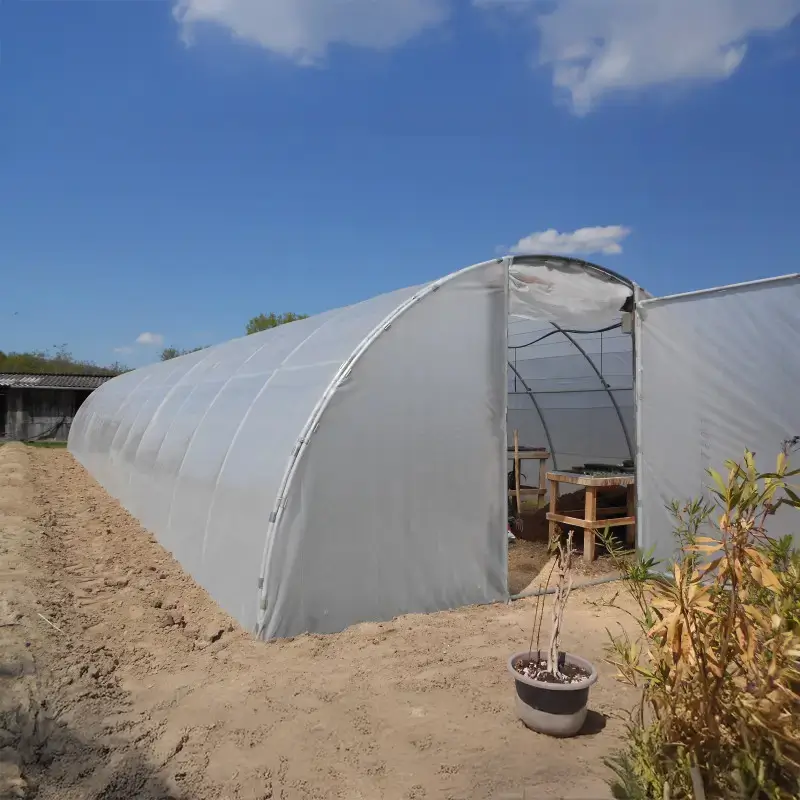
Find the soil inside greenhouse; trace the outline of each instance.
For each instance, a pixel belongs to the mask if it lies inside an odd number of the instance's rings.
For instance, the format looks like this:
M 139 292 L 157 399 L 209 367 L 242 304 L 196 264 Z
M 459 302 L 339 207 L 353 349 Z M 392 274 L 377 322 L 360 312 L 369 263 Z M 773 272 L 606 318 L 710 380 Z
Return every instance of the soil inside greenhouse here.
M 508 543 L 508 578 L 509 592 L 514 595 L 545 588 L 552 584 L 552 558 L 548 548 L 549 524 L 545 516 L 550 508 L 546 505 L 538 506 L 534 503 L 528 503 L 523 505 L 521 530 L 515 532 L 516 538 Z M 595 561 L 588 562 L 583 559 L 583 531 L 578 531 L 574 541 L 577 550 L 573 565 L 575 585 L 594 579 L 616 575 L 618 571 L 601 541 L 597 540 Z M 604 508 L 626 502 L 624 489 L 604 492 L 598 495 L 598 508 Z M 560 496 L 560 508 L 583 508 L 585 496 L 585 489 Z M 624 542 L 624 528 L 611 529 L 622 548 Z
M 604 605 L 617 591 L 614 585 L 574 592 L 567 610 L 563 647 L 592 661 L 600 672 L 583 735 L 570 740 L 551 739 L 525 730 L 514 714 L 513 683 L 505 668 L 508 655 L 529 644 L 535 601 L 531 600 L 362 624 L 332 636 L 307 635 L 268 644 L 257 642 L 225 615 L 164 550 L 63 451 L 0 445 L 0 797 L 36 797 L 42 800 L 187 798 L 193 800 L 355 798 L 563 798 L 585 800 L 610 797 L 602 759 L 618 746 L 625 727 L 621 707 L 631 707 L 637 698 L 613 679 L 614 670 L 602 661 L 607 627 L 630 624 L 624 614 Z

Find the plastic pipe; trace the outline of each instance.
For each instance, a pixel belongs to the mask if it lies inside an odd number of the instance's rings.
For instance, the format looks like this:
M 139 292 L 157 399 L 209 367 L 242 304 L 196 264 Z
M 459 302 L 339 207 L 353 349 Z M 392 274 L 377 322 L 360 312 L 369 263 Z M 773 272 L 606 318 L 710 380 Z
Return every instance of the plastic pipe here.
M 527 598 L 536 597 L 553 594 L 556 592 L 556 587 L 550 587 L 552 588 L 540 589 L 509 596 L 509 602 Z M 621 576 L 608 576 L 595 579 L 573 586 L 572 591 L 583 588 L 620 581 L 624 578 Z

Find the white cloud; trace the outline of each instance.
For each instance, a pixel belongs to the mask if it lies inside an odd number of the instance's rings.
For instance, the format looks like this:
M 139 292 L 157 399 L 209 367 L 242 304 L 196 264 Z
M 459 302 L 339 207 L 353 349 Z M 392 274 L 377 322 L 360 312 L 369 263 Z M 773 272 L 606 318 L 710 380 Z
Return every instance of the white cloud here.
M 596 253 L 611 255 L 622 253 L 621 242 L 631 233 L 631 229 L 623 226 L 615 225 L 613 226 L 587 227 L 563 233 L 553 229 L 533 233 L 523 238 L 509 250 L 516 254 L 545 254 L 586 255 Z
M 800 0 L 554 0 L 545 11 L 537 0 L 473 0 L 475 5 L 486 8 L 501 7 L 519 12 L 526 10 L 534 16 L 540 34 L 538 62 L 552 69 L 554 87 L 567 93 L 576 114 L 588 113 L 605 95 L 615 91 L 632 90 L 690 80 L 720 80 L 728 78 L 737 70 L 746 55 L 748 42 L 754 35 L 774 32 L 786 27 L 800 14 Z
M 450 0 L 175 0 L 173 14 L 180 25 L 184 40 L 190 42 L 197 24 L 210 23 L 227 29 L 236 36 L 305 65 L 317 63 L 324 58 L 330 45 L 339 44 L 378 49 L 388 49 L 402 44 L 427 28 L 443 22 L 450 12 Z
M 575 113 L 586 114 L 607 94 L 693 80 L 723 80 L 736 72 L 746 55 L 749 42 L 755 35 L 775 32 L 788 26 L 800 13 L 800 0 L 471 0 L 472 5 L 496 13 L 501 9 L 516 14 L 515 25 L 524 31 L 526 18 L 536 35 L 538 64 L 551 69 L 554 87 L 567 96 Z M 191 42 L 196 27 L 210 24 L 224 29 L 239 38 L 306 66 L 322 62 L 332 44 L 378 49 L 390 49 L 447 20 L 461 0 L 172 0 L 174 17 L 178 21 L 184 41 Z
M 136 343 L 142 345 L 162 345 L 164 340 L 163 335 L 159 333 L 147 332 L 143 332 L 136 338 Z
M 122 346 L 120 347 L 115 347 L 113 351 L 114 353 L 123 354 L 128 354 L 132 353 L 134 348 L 129 346 Z

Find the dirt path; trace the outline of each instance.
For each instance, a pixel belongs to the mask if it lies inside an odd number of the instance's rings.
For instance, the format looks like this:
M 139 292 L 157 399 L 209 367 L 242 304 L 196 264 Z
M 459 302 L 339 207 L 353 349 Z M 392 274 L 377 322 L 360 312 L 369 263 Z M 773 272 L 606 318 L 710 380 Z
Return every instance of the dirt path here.
M 534 601 L 401 618 L 386 624 L 364 624 L 334 636 L 309 636 L 263 645 L 235 626 L 154 540 L 86 475 L 67 453 L 7 445 L 0 448 L 0 797 L 36 797 L 42 800 L 190 798 L 194 800 L 344 798 L 351 800 L 450 798 L 550 798 L 593 800 L 608 797 L 602 758 L 617 745 L 623 722 L 611 713 L 633 700 L 612 678 L 612 670 L 600 662 L 606 630 L 620 616 L 596 603 L 614 591 L 607 587 L 574 594 L 565 643 L 597 662 L 602 677 L 592 693 L 589 733 L 565 742 L 530 733 L 515 720 L 505 657 L 526 646 Z

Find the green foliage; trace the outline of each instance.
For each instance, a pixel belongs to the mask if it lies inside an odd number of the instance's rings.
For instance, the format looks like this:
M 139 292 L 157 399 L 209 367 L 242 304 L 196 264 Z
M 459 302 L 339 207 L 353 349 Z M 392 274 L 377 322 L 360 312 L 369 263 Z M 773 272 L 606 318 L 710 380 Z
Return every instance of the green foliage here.
M 799 490 L 788 482 L 799 470 L 790 470 L 787 443 L 773 472 L 758 473 L 753 454 L 747 451 L 741 463 L 728 462 L 726 478 L 712 471 L 714 504 L 701 500 L 673 506 L 676 536 L 683 549 L 667 576 L 657 573 L 652 559 L 641 555 L 637 564 L 627 564 L 608 536 L 607 545 L 622 573 L 625 587 L 636 602 L 639 636 L 612 635 L 609 661 L 619 669 L 618 679 L 642 690 L 641 702 L 629 721 L 625 748 L 606 762 L 615 774 L 611 791 L 618 800 L 692 800 L 703 795 L 708 800 L 792 800 L 800 796 L 800 554 L 790 537 L 768 538 L 764 525 L 780 506 L 800 509 Z M 699 531 L 713 526 L 714 536 L 700 536 Z
M 296 314 L 292 312 L 281 314 L 270 313 L 269 315 L 260 314 L 249 321 L 246 326 L 246 334 L 249 335 L 274 328 L 284 324 L 308 318 L 308 315 L 300 314 Z
M 160 355 L 160 361 L 167 361 L 191 353 L 206 349 L 209 346 L 203 346 L 187 349 L 179 349 L 175 347 L 168 347 L 163 350 Z
M 117 362 L 108 366 L 102 367 L 90 361 L 83 361 L 75 359 L 65 346 L 61 346 L 53 354 L 48 351 L 35 351 L 22 353 L 14 352 L 6 353 L 0 350 L 0 372 L 8 372 L 42 374 L 81 374 L 116 375 L 127 371 L 127 367 Z

